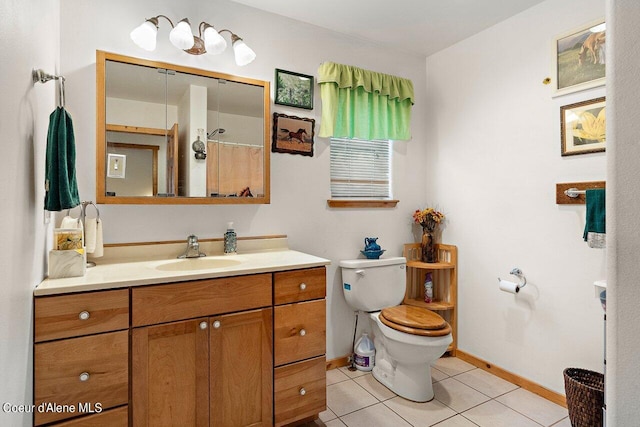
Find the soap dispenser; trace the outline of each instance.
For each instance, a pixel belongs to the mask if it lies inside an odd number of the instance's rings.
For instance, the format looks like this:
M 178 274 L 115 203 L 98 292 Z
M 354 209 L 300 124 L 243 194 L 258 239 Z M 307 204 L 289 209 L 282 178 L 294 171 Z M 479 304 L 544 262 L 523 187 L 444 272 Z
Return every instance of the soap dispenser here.
M 236 254 L 237 250 L 237 236 L 234 230 L 233 226 L 233 222 L 229 222 L 227 225 L 227 230 L 224 235 L 224 254 Z

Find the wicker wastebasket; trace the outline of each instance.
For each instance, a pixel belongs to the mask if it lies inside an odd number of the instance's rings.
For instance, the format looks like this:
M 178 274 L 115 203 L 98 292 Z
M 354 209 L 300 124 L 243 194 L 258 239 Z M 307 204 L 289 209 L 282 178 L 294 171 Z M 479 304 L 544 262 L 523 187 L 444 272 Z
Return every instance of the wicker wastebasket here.
M 564 378 L 566 397 L 569 415 L 572 427 L 603 427 L 604 386 L 604 375 L 600 373 L 578 368 L 568 368 L 564 370 Z

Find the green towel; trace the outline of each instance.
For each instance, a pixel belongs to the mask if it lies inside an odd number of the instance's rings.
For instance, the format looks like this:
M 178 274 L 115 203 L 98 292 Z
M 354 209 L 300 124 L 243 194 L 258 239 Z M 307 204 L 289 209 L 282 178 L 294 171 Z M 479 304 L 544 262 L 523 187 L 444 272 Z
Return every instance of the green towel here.
M 606 229 L 605 226 L 606 219 L 605 202 L 605 191 L 604 187 L 599 189 L 590 189 L 586 190 L 586 222 L 583 237 L 586 242 L 588 233 L 600 233 L 604 234 Z
M 73 126 L 71 117 L 64 108 L 58 107 L 50 116 L 50 120 L 47 138 L 45 184 L 45 210 L 52 211 L 59 211 L 72 208 L 80 204 L 75 167 L 76 153 Z

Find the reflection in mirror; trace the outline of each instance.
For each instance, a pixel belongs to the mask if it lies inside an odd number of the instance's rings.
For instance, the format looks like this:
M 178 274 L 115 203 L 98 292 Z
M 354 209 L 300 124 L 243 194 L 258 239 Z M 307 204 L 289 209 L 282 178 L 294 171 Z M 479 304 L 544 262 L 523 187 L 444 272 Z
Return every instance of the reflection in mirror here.
M 97 51 L 97 202 L 102 203 L 166 204 L 199 203 L 269 203 L 269 125 L 269 83 L 261 81 Z M 126 165 L 126 172 L 113 170 L 117 158 Z

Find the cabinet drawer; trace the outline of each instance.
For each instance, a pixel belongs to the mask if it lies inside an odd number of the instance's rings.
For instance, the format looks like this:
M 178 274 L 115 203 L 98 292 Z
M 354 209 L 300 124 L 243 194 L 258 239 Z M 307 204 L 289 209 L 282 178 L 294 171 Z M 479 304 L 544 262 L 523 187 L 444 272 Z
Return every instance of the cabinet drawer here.
M 40 342 L 49 340 L 79 336 L 125 329 L 129 328 L 129 289 L 124 289 L 99 292 L 91 292 L 69 295 L 52 296 L 35 298 L 35 341 Z
M 314 301 L 298 303 L 274 307 L 274 342 L 275 364 L 276 366 L 325 354 L 326 326 L 325 300 L 318 300 Z
M 35 412 L 35 424 L 38 425 L 79 415 L 79 404 L 85 405 L 90 402 L 93 408 L 97 402 L 104 409 L 127 404 L 128 400 L 128 357 L 129 331 L 122 331 L 97 335 L 35 344 L 34 371 L 35 384 L 34 399 L 36 407 L 42 403 L 53 403 L 61 405 L 68 405 L 76 411 L 50 412 Z
M 320 267 L 316 268 L 274 273 L 274 304 L 277 305 L 309 300 L 324 298 L 326 294 L 326 271 L 325 267 Z
M 105 411 L 100 413 L 66 421 L 55 424 L 51 427 L 128 427 L 128 407 L 124 406 L 118 408 Z
M 132 323 L 135 327 L 207 316 L 270 306 L 272 297 L 272 285 L 271 274 L 259 274 L 255 275 L 205 280 L 171 284 L 138 287 L 132 289 Z
M 326 409 L 326 378 L 325 357 L 320 357 L 277 368 L 274 372 L 275 412 L 275 425 L 279 426 L 318 414 Z

